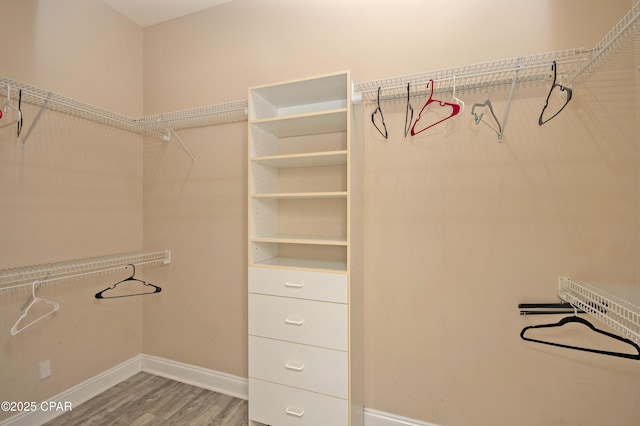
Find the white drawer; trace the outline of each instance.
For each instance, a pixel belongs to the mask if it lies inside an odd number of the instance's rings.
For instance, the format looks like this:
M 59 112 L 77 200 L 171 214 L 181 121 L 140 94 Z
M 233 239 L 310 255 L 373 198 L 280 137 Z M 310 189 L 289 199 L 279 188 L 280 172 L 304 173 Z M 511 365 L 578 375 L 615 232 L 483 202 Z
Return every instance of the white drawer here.
M 249 320 L 248 329 L 250 335 L 265 337 L 346 351 L 348 347 L 347 341 L 348 333 L 348 316 L 347 305 L 334 303 L 313 301 L 255 294 L 249 294 L 248 299 Z
M 348 426 L 348 404 L 347 400 L 310 392 L 249 378 L 249 420 L 276 426 Z
M 343 398 L 348 398 L 348 359 L 347 352 L 269 339 L 249 335 L 249 377 L 256 378 Z
M 251 267 L 248 272 L 248 284 L 249 292 L 298 298 L 347 303 L 347 276 L 343 274 L 336 274 L 306 271 L 259 268 Z

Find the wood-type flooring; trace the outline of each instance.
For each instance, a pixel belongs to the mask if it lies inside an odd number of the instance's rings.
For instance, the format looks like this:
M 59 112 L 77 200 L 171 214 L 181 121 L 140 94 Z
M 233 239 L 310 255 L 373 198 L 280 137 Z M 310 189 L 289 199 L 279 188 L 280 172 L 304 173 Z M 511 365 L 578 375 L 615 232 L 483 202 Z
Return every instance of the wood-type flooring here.
M 248 425 L 248 408 L 247 401 L 212 391 L 146 373 L 141 372 L 111 388 L 99 395 L 46 423 L 46 426 L 96 426 L 115 425 L 138 426 L 147 425 L 160 426 L 175 425 L 202 426 L 206 425 L 225 426 Z

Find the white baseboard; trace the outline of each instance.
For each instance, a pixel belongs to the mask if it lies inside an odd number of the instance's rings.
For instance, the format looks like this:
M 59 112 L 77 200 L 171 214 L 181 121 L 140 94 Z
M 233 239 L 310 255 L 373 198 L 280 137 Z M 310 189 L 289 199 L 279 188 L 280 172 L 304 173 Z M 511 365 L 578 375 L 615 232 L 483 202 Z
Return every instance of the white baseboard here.
M 435 424 L 424 422 L 376 410 L 367 408 L 364 408 L 364 425 L 367 426 L 439 426 Z
M 153 356 L 147 355 L 142 355 L 142 371 L 152 374 L 214 391 L 242 399 L 248 400 L 248 379 L 240 377 L 183 363 Z
M 248 379 L 175 361 L 153 356 L 141 354 L 47 400 L 47 402 L 70 403 L 72 407 L 76 407 L 82 403 L 96 396 L 141 371 L 214 391 L 246 400 L 248 399 Z M 364 408 L 364 426 L 439 426 L 434 424 L 419 421 L 371 409 Z M 41 425 L 63 413 L 55 410 L 48 411 L 38 410 L 29 412 L 24 412 L 0 422 L 0 426 L 26 426 Z
M 47 399 L 46 403 L 60 403 L 62 407 L 70 405 L 72 409 L 121 382 L 141 371 L 142 362 L 141 361 L 142 356 L 137 356 L 133 358 L 75 386 L 51 398 Z M 0 426 L 30 426 L 43 424 L 63 413 L 63 411 L 37 409 L 34 411 L 25 411 L 12 417 L 0 422 Z M 41 408 L 38 404 L 36 408 Z

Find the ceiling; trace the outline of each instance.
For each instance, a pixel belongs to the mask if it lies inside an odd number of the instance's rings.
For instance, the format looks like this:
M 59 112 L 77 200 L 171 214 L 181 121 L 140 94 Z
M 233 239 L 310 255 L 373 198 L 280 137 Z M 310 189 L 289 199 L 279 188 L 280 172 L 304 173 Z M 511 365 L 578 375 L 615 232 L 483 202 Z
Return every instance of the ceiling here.
M 102 0 L 103 2 L 124 15 L 141 27 L 145 27 L 166 21 L 186 15 L 226 3 L 234 0 Z

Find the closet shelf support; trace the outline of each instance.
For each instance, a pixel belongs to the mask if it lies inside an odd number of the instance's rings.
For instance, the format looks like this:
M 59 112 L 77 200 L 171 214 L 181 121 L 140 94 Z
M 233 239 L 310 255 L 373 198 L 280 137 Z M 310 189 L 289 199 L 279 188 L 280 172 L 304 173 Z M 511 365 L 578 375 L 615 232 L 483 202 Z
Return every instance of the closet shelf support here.
M 50 96 L 48 98 L 44 100 L 37 114 L 27 132 L 23 138 L 22 137 L 21 148 L 24 150 L 26 147 L 26 143 L 30 136 L 33 130 L 40 118 L 42 113 L 47 106 Z

